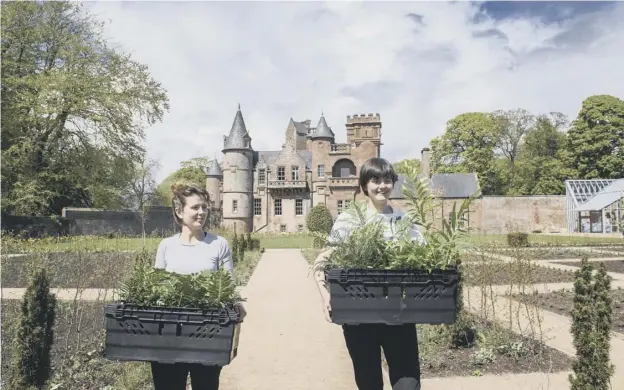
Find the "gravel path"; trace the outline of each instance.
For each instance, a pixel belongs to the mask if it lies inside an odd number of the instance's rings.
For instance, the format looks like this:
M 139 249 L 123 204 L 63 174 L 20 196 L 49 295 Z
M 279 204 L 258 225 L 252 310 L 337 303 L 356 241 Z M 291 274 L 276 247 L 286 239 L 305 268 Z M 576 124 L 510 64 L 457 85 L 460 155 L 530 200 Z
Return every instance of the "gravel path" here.
M 221 388 L 225 390 L 305 390 L 329 389 L 334 390 L 356 390 L 351 362 L 345 346 L 341 327 L 325 321 L 321 307 L 320 297 L 307 263 L 298 249 L 273 249 L 265 252 L 242 295 L 247 299 L 246 307 L 248 314 L 241 329 L 238 356 L 222 372 Z

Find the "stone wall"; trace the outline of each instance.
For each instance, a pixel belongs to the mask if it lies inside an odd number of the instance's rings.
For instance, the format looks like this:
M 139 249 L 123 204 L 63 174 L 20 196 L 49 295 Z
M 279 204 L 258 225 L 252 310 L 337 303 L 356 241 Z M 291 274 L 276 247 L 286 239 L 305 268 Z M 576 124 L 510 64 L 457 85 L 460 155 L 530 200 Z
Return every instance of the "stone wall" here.
M 514 231 L 531 233 L 538 230 L 544 233 L 566 233 L 565 196 L 561 196 L 488 196 L 476 201 L 471 209 L 471 224 L 474 228 L 476 233 L 490 234 L 495 233 L 506 233 Z
M 503 234 L 516 231 L 530 233 L 538 230 L 544 233 L 566 233 L 565 196 L 485 196 L 474 201 L 470 210 L 470 225 L 475 234 Z M 443 202 L 443 213 L 447 219 L 455 201 L 460 206 L 462 199 L 454 200 L 448 199 Z M 405 210 L 404 201 L 397 200 L 392 202 L 396 209 Z
M 23 216 L 7 215 L 3 214 L 0 219 L 2 232 L 3 231 L 18 235 L 25 238 L 37 238 L 51 236 L 67 235 L 69 232 L 69 221 L 60 218 L 56 218 L 36 216 Z
M 131 211 L 122 211 L 104 210 L 84 208 L 65 208 L 63 211 L 63 217 L 69 221 L 69 235 L 104 235 L 113 234 L 137 236 L 142 234 L 142 223 L 140 213 Z M 150 209 L 145 218 L 145 234 L 150 235 L 166 236 L 180 230 L 175 223 L 172 212 L 171 207 L 155 207 Z M 221 211 L 214 209 L 210 211 L 210 216 L 206 226 L 208 228 L 220 226 L 221 222 Z

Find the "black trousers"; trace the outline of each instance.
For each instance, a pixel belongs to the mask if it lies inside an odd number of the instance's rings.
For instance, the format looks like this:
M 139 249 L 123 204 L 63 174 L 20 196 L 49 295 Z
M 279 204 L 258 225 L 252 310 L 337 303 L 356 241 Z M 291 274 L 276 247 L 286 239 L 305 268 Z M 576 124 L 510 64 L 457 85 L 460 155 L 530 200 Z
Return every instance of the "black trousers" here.
M 356 383 L 359 390 L 383 390 L 383 380 L 381 362 L 381 349 L 382 347 L 388 366 L 391 385 L 393 390 L 420 390 L 420 367 L 417 334 L 415 324 L 396 325 L 374 324 L 362 324 L 360 325 L 343 325 L 343 331 L 347 348 L 352 360 Z
M 151 366 L 154 385 L 155 390 L 185 390 L 189 371 L 191 378 L 191 383 L 193 390 L 218 390 L 221 366 L 206 366 L 199 364 L 166 364 L 155 362 L 151 362 Z

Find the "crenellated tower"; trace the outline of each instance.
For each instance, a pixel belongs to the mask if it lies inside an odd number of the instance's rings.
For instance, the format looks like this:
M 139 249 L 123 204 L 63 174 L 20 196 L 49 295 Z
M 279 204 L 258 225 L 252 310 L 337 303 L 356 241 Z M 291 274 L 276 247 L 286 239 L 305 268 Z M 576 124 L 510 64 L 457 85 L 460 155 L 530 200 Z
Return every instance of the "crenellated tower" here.
M 377 157 L 380 157 L 381 135 L 381 122 L 380 115 L 369 113 L 368 115 L 364 114 L 359 115 L 347 116 L 346 130 L 347 134 L 347 142 L 357 147 L 364 141 L 371 141 L 377 148 Z
M 222 150 L 224 154 L 223 171 L 223 205 L 222 209 L 223 217 L 223 226 L 228 229 L 235 229 L 238 233 L 251 232 L 252 228 L 253 171 L 253 149 L 251 145 L 251 138 L 248 134 L 239 104 L 229 135 L 224 137 L 224 146 Z

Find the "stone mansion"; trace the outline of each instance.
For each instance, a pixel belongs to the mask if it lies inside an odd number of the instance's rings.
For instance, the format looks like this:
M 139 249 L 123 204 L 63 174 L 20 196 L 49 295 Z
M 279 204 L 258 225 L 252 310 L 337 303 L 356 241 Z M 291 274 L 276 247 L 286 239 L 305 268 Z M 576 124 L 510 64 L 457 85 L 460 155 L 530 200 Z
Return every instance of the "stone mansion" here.
M 334 133 L 322 115 L 316 127 L 312 127 L 310 119 L 299 123 L 290 118 L 285 133 L 285 140 L 280 151 L 257 151 L 253 149 L 249 133 L 239 107 L 229 134 L 224 136 L 223 161 L 220 165 L 215 158 L 206 169 L 206 187 L 210 195 L 212 207 L 221 208 L 223 227 L 234 229 L 238 232 L 304 232 L 308 210 L 320 203 L 325 204 L 335 218 L 348 201 L 363 197 L 359 190 L 358 179 L 359 168 L 367 158 L 380 156 L 381 134 L 381 123 L 379 114 L 348 115 L 346 125 L 347 143 L 336 143 Z

